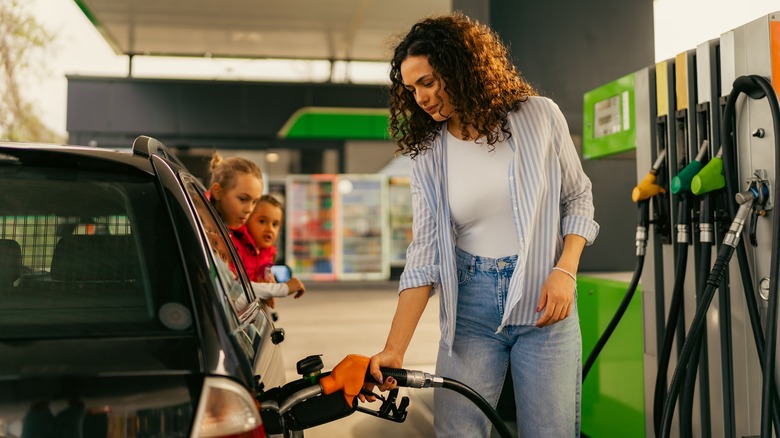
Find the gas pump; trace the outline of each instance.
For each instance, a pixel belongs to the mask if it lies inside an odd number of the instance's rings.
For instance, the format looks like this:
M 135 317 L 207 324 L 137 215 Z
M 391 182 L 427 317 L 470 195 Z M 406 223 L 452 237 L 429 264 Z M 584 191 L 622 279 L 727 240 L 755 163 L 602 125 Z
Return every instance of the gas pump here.
M 760 357 L 762 330 L 766 333 L 766 318 L 769 305 L 767 293 L 760 297 L 755 291 L 760 290 L 762 283 L 768 292 L 773 241 L 779 237 L 772 232 L 771 221 L 774 194 L 770 195 L 762 211 L 767 213 L 762 219 L 753 213 L 746 241 L 762 236 L 755 246 L 743 247 L 737 251 L 737 263 L 732 262 L 729 269 L 730 282 L 732 334 L 734 341 L 734 358 L 743 357 L 747 360 L 734 361 L 735 433 L 745 435 L 759 433 L 759 416 L 750 413 L 761 412 L 762 367 Z M 776 90 L 780 81 L 777 68 L 771 66 L 779 61 L 780 17 L 774 12 L 721 35 L 721 103 L 724 113 L 727 109 L 727 97 L 733 94 L 736 79 L 742 76 L 753 75 L 771 78 Z M 735 97 L 733 112 L 736 117 L 736 125 L 723 131 L 734 132 L 735 138 L 722 138 L 723 144 L 734 141 L 735 162 L 730 166 L 726 159 L 730 150 L 724 150 L 724 164 L 726 172 L 734 171 L 736 178 L 735 184 L 744 184 L 747 179 L 764 177 L 771 181 L 775 180 L 776 170 L 773 165 L 777 156 L 771 142 L 780 132 L 772 129 L 772 115 L 767 101 L 773 99 L 756 99 L 744 95 Z M 743 339 L 747 341 L 752 337 L 754 342 L 737 342 Z M 724 124 L 732 123 L 724 115 Z M 767 136 L 760 133 L 774 131 Z M 766 414 L 766 421 L 774 415 Z M 755 88 L 752 84 L 744 89 Z M 740 190 L 739 185 L 732 192 Z
M 780 112 L 775 91 L 767 78 L 774 74 L 773 81 L 777 88 L 778 72 L 770 66 L 777 64 L 780 51 L 780 26 L 774 13 L 720 36 L 722 88 L 728 98 L 722 100 L 721 140 L 726 190 L 726 205 L 731 224 L 718 248 L 718 256 L 709 275 L 675 372 L 663 410 L 661 436 L 670 436 L 673 410 L 685 375 L 693 371 L 694 363 L 691 359 L 700 347 L 708 307 L 716 290 L 730 298 L 730 308 L 720 308 L 718 315 L 728 314 L 725 322 L 731 325 L 730 335 L 734 343 L 721 345 L 724 416 L 722 436 L 743 436 L 756 435 L 760 431 L 762 437 L 772 436 L 772 422 L 777 432 L 780 421 L 775 380 L 776 294 L 776 280 L 780 267 L 775 240 L 780 234 L 780 219 L 772 214 L 776 186 L 775 170 L 780 156 Z M 710 350 L 708 357 L 710 365 L 720 360 Z M 759 299 L 755 292 L 756 287 L 765 289 L 767 293 Z M 728 288 L 724 287 L 724 274 L 729 270 Z M 712 175 L 699 175 L 699 184 Z M 726 355 L 733 345 L 733 356 Z M 729 261 L 736 251 L 736 261 Z M 751 334 L 754 342 L 746 342 Z M 766 343 L 762 334 L 766 329 Z M 752 333 L 747 333 L 747 322 Z M 729 406 L 731 393 L 733 405 Z
M 690 213 L 688 193 L 680 193 L 669 190 L 663 206 L 668 209 L 672 226 L 669 235 L 662 235 L 661 262 L 661 282 L 656 284 L 656 302 L 655 313 L 656 321 L 662 325 L 656 328 L 657 338 L 656 343 L 660 341 L 657 359 L 657 371 L 652 385 L 653 403 L 653 430 L 657 436 L 661 422 L 660 414 L 666 395 L 668 368 L 677 362 L 672 350 L 675 339 L 678 355 L 684 340 L 685 326 L 684 315 L 684 288 L 686 283 L 690 284 L 688 273 L 689 269 Z M 665 181 L 672 181 L 688 163 L 689 157 L 687 132 L 689 119 L 685 110 L 678 113 L 676 70 L 676 60 L 671 59 L 656 64 L 656 117 L 653 123 L 656 131 L 656 147 L 667 154 Z M 687 82 L 680 85 L 682 106 L 687 107 Z M 687 72 L 687 65 L 684 61 L 678 68 L 683 73 Z
M 682 266 L 682 260 L 686 260 L 683 285 L 677 286 L 681 278 L 675 274 L 675 294 L 679 290 L 682 295 L 680 317 L 684 322 L 687 330 L 697 307 L 697 297 L 704 288 L 704 284 L 711 260 L 702 260 L 702 249 L 700 233 L 694 232 L 700 228 L 701 199 L 692 193 L 691 184 L 693 177 L 700 171 L 709 155 L 709 139 L 700 140 L 699 118 L 696 107 L 698 90 L 697 85 L 697 50 L 689 50 L 675 56 L 675 97 L 676 105 L 674 131 L 677 158 L 676 162 L 677 170 L 672 176 L 670 187 L 673 195 L 677 196 L 679 220 L 676 245 L 677 257 L 676 266 Z M 686 374 L 686 382 L 689 390 L 683 393 L 683 400 L 680 405 L 680 424 L 681 436 L 710 436 L 709 382 L 707 361 L 698 362 L 698 355 L 695 355 L 699 368 L 700 380 L 696 386 L 697 371 L 692 370 Z M 702 343 L 702 350 L 706 351 L 707 347 L 706 338 Z M 699 266 L 704 270 L 704 275 L 700 275 Z M 678 353 L 681 348 L 679 342 L 681 335 L 678 339 Z
M 650 199 L 652 232 L 647 233 L 647 254 L 641 280 L 644 333 L 645 420 L 646 436 L 771 436 L 780 432 L 780 404 L 777 387 L 778 278 L 780 274 L 780 219 L 775 214 L 776 170 L 780 165 L 780 108 L 776 100 L 780 85 L 780 13 L 773 13 L 723 34 L 720 39 L 705 42 L 691 50 L 633 74 L 636 159 L 639 183 L 634 194 L 652 186 Z M 653 164 L 649 175 L 642 173 Z M 593 362 L 589 356 L 585 370 Z

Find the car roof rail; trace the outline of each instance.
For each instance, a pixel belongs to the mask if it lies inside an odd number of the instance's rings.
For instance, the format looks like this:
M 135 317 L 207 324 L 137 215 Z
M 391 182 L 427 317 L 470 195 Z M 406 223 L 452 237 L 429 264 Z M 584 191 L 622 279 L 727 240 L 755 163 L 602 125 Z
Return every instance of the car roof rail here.
M 169 149 L 160 141 L 150 136 L 140 135 L 133 141 L 132 150 L 133 155 L 139 156 L 147 158 L 153 155 L 157 155 L 176 163 L 183 168 L 187 168 L 186 167 L 175 154 L 171 153 Z

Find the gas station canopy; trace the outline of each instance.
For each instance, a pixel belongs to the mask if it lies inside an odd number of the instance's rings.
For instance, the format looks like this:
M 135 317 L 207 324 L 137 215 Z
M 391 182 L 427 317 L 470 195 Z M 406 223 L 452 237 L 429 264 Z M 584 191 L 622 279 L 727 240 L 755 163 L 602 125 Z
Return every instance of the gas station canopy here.
M 192 56 L 258 58 L 308 59 L 359 61 L 386 61 L 390 58 L 389 37 L 405 32 L 420 17 L 451 11 L 451 0 L 397 0 L 391 1 L 357 0 L 74 0 L 118 54 L 133 55 Z

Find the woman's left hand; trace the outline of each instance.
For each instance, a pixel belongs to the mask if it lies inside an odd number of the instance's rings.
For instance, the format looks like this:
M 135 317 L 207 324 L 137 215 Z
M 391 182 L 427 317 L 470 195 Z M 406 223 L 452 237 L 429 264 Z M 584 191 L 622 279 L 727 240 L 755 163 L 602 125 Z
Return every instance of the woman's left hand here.
M 553 269 L 542 287 L 541 294 L 536 310 L 537 312 L 545 311 L 536 323 L 536 327 L 542 327 L 559 322 L 566 318 L 570 315 L 574 303 L 575 291 L 575 282 L 570 276 L 563 272 Z

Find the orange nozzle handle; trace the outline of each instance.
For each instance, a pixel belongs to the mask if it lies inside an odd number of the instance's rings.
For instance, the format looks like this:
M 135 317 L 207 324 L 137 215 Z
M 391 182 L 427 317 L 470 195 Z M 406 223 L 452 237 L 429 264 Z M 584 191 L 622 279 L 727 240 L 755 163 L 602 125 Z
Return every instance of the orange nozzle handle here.
M 660 193 L 664 193 L 665 191 L 662 187 L 656 184 L 656 176 L 654 172 L 650 172 L 632 191 L 632 200 L 636 203 L 647 199 Z
M 323 389 L 324 394 L 328 395 L 340 390 L 342 391 L 349 406 L 353 405 L 354 399 L 359 393 L 364 383 L 366 374 L 369 364 L 369 358 L 361 355 L 349 354 L 341 362 L 334 367 L 330 374 L 321 378 L 319 382 Z

